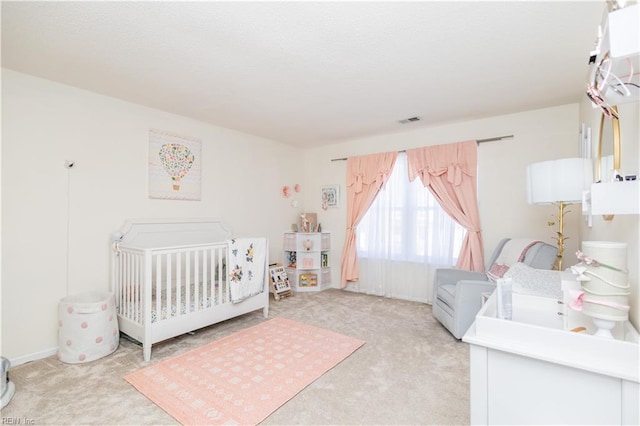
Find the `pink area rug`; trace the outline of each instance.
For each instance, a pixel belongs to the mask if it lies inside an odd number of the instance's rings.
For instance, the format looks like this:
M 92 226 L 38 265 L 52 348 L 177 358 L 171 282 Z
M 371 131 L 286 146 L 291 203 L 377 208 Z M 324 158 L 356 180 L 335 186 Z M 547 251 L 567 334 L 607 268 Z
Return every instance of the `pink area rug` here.
M 182 424 L 231 424 L 256 425 L 299 392 L 362 346 L 366 342 L 330 331 L 282 318 L 274 318 L 196 349 L 125 376 L 125 380 Z

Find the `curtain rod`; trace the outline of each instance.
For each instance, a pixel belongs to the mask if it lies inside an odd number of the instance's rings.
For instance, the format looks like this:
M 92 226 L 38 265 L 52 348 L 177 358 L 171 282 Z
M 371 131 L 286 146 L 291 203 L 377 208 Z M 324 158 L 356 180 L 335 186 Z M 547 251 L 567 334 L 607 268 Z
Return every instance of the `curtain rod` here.
M 478 145 L 482 143 L 488 142 L 497 141 L 514 137 L 514 135 L 503 135 L 505 136 L 500 136 L 496 137 L 481 139 L 476 140 L 476 141 Z M 342 158 L 331 159 L 331 161 L 345 161 L 349 158 L 346 157 Z M 397 152 L 400 152 L 398 153 L 406 152 L 406 150 L 402 150 Z

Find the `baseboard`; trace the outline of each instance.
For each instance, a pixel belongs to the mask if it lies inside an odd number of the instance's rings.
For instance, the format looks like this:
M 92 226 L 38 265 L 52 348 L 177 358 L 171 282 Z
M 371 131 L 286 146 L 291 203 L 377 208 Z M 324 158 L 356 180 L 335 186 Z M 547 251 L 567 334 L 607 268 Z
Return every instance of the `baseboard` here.
M 46 358 L 52 356 L 56 355 L 58 351 L 58 347 L 54 347 L 46 350 L 26 355 L 10 359 L 11 367 L 15 367 L 29 362 L 38 360 Z

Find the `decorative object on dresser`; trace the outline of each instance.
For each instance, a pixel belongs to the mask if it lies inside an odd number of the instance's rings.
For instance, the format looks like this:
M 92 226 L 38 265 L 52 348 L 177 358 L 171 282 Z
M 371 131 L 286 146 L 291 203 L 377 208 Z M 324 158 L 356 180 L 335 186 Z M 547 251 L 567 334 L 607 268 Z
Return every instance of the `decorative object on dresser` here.
M 288 233 L 284 233 L 284 250 L 283 254 L 284 264 L 288 277 L 294 291 L 320 291 L 328 288 L 331 283 L 331 278 L 329 261 L 330 239 L 330 233 Z
M 598 329 L 593 335 L 608 338 L 613 338 L 610 330 L 614 328 L 617 322 L 628 321 L 630 286 L 628 282 L 627 259 L 627 244 L 619 242 L 593 241 L 582 241 L 582 251 L 577 251 L 577 256 L 580 263 L 571 268 L 581 285 L 581 291 L 573 292 L 570 307 L 590 317 Z
M 312 232 L 310 233 L 316 232 L 317 222 L 317 213 L 302 213 L 300 216 L 300 226 L 299 231 L 302 232 Z
M 569 212 L 565 207 L 570 204 L 581 203 L 585 192 L 593 182 L 593 167 L 592 160 L 587 158 L 567 158 L 541 162 L 532 164 L 527 167 L 527 191 L 529 204 L 554 204 L 558 206 L 558 213 L 548 222 L 549 226 L 559 226 L 553 238 L 557 242 L 558 252 L 554 270 L 562 270 L 562 264 L 564 248 L 564 241 L 569 238 L 564 234 L 564 215 Z

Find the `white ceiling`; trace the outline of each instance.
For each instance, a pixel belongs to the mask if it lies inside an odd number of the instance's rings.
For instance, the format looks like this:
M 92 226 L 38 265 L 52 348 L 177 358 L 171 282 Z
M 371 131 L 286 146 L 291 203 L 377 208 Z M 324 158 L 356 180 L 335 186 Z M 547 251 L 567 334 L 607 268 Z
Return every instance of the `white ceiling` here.
M 415 127 L 497 115 L 576 102 L 584 95 L 589 51 L 593 48 L 605 7 L 605 1 L 337 2 L 2 2 L 2 66 L 11 69 L 255 135 L 303 147 L 333 143 L 349 138 L 406 130 Z M 419 115 L 422 121 L 401 126 L 397 121 Z

